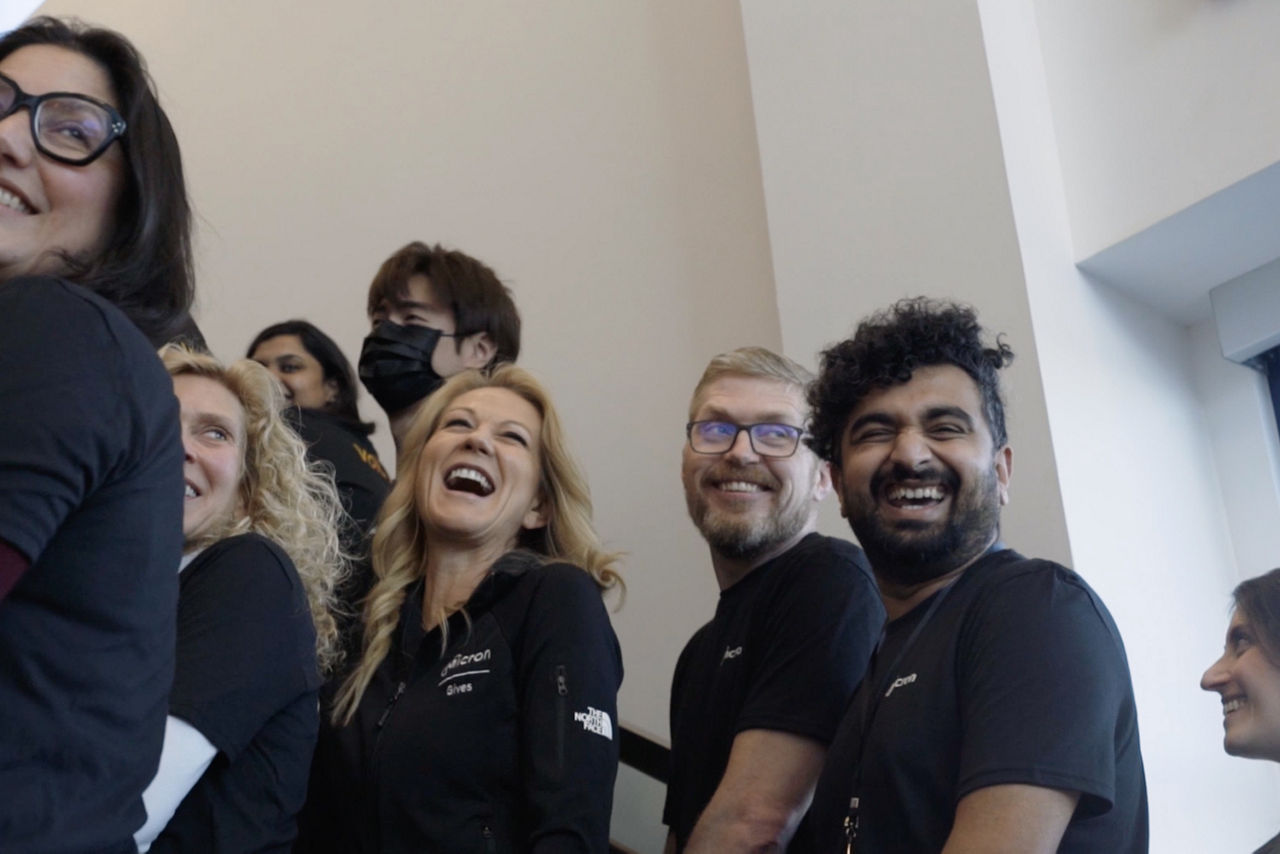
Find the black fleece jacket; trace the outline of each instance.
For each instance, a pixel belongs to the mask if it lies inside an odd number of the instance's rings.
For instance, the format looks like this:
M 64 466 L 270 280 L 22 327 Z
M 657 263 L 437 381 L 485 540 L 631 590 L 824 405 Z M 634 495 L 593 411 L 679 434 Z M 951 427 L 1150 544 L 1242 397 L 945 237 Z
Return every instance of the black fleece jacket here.
M 588 574 L 569 564 L 541 565 L 533 555 L 514 551 L 500 559 L 460 613 L 450 619 L 448 648 L 441 652 L 439 631 L 422 632 L 421 584 L 409 589 L 392 651 L 374 676 L 350 725 L 322 728 L 296 852 L 329 852 L 607 852 L 612 794 L 618 759 L 616 695 L 622 676 L 621 653 L 596 585 Z

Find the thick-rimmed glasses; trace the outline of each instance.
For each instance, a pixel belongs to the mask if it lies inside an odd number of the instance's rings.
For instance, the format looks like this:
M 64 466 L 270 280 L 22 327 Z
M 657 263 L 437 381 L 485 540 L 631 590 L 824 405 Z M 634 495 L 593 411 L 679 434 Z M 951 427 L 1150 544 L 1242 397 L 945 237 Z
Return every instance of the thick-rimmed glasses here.
M 801 428 L 781 423 L 761 423 L 742 425 L 722 421 L 705 420 L 689 422 L 686 426 L 690 447 L 698 454 L 721 454 L 731 449 L 736 441 L 738 434 L 745 431 L 748 435 L 750 444 L 756 455 L 772 457 L 788 457 L 794 454 L 804 433 Z
M 101 155 L 111 143 L 125 133 L 126 123 L 117 111 L 109 105 L 84 95 L 64 92 L 51 92 L 36 96 L 25 93 L 12 79 L 0 73 L 0 121 L 22 108 L 27 108 L 30 115 L 30 130 L 38 152 L 56 161 L 71 165 L 86 165 Z

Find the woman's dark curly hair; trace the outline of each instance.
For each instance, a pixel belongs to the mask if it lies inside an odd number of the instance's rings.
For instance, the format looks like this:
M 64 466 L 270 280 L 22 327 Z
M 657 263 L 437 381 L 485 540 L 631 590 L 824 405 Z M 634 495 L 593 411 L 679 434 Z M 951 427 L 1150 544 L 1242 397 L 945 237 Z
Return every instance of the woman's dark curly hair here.
M 1012 362 L 1013 350 L 998 337 L 993 348 L 982 344 L 982 329 L 972 307 L 917 297 L 904 299 L 862 321 L 852 338 L 835 344 L 822 352 L 819 376 L 806 393 L 811 411 L 808 444 L 821 458 L 839 464 L 841 434 L 853 409 L 872 391 L 908 382 L 916 368 L 944 364 L 956 365 L 974 379 L 982 398 L 985 418 L 997 449 L 1007 442 L 1003 402 L 1000 392 L 997 371 Z

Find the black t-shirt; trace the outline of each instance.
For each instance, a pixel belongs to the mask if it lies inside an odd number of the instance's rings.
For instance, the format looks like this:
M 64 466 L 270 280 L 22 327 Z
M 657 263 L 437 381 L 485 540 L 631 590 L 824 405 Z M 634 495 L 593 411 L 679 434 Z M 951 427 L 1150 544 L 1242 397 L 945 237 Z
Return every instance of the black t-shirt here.
M 951 831 L 957 802 L 973 790 L 999 784 L 1025 784 L 1080 792 L 1081 798 L 1058 851 L 1121 854 L 1147 851 L 1148 825 L 1146 793 L 1131 680 L 1121 638 L 1105 606 L 1078 575 L 1059 565 L 1003 550 L 980 559 L 953 585 L 887 626 L 885 639 L 830 748 L 809 815 L 817 852 L 845 851 L 844 824 L 853 795 L 859 796 L 857 851 L 874 853 L 940 851 Z
M 32 562 L 0 608 L 0 848 L 8 852 L 133 850 L 132 834 L 144 821 L 141 792 L 154 775 L 160 752 L 173 667 L 174 617 L 181 546 L 182 454 L 172 382 L 146 339 L 118 309 L 83 288 L 53 279 L 21 279 L 0 283 L 0 536 Z
M 170 713 L 192 725 L 212 743 L 219 753 L 151 847 L 151 852 L 190 851 L 229 852 L 288 851 L 296 832 L 296 817 L 302 805 L 318 727 L 318 676 L 315 655 L 315 633 L 305 593 L 292 562 L 275 543 L 254 533 L 221 540 L 198 555 L 181 574 L 178 610 L 178 658 Z
M 736 734 L 751 729 L 775 730 L 807 737 L 825 744 L 830 741 L 848 701 L 862 677 L 884 621 L 884 609 L 863 551 L 847 542 L 811 533 L 792 549 L 753 570 L 721 594 L 714 619 L 697 632 L 683 650 L 676 667 L 671 700 L 671 774 L 663 817 L 682 847 L 721 780 Z

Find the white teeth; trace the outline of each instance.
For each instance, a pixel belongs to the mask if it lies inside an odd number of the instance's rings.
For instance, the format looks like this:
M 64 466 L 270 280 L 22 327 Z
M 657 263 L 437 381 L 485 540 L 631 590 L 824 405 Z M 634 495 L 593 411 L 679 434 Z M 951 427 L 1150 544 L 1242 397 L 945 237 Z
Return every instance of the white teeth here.
M 25 214 L 29 214 L 34 213 L 33 209 L 25 203 L 15 194 L 0 187 L 0 205 Z
M 190 498 L 197 497 L 197 493 L 191 484 L 185 484 L 185 497 Z
M 745 493 L 750 492 L 758 492 L 763 491 L 763 487 L 755 483 L 743 481 L 731 481 L 720 484 L 720 489 L 729 492 L 741 492 Z
M 1230 713 L 1242 708 L 1244 704 L 1243 698 L 1235 698 L 1223 703 L 1223 710 L 1224 714 Z
M 470 480 L 478 483 L 483 486 L 486 491 L 491 491 L 493 488 L 491 483 L 485 474 L 475 469 L 465 467 L 461 467 L 450 472 L 448 476 L 448 481 L 452 482 L 458 479 Z
M 943 500 L 943 490 L 938 486 L 927 486 L 929 487 L 905 488 L 900 487 L 890 490 L 889 497 L 894 500 L 918 501 L 923 500 Z

